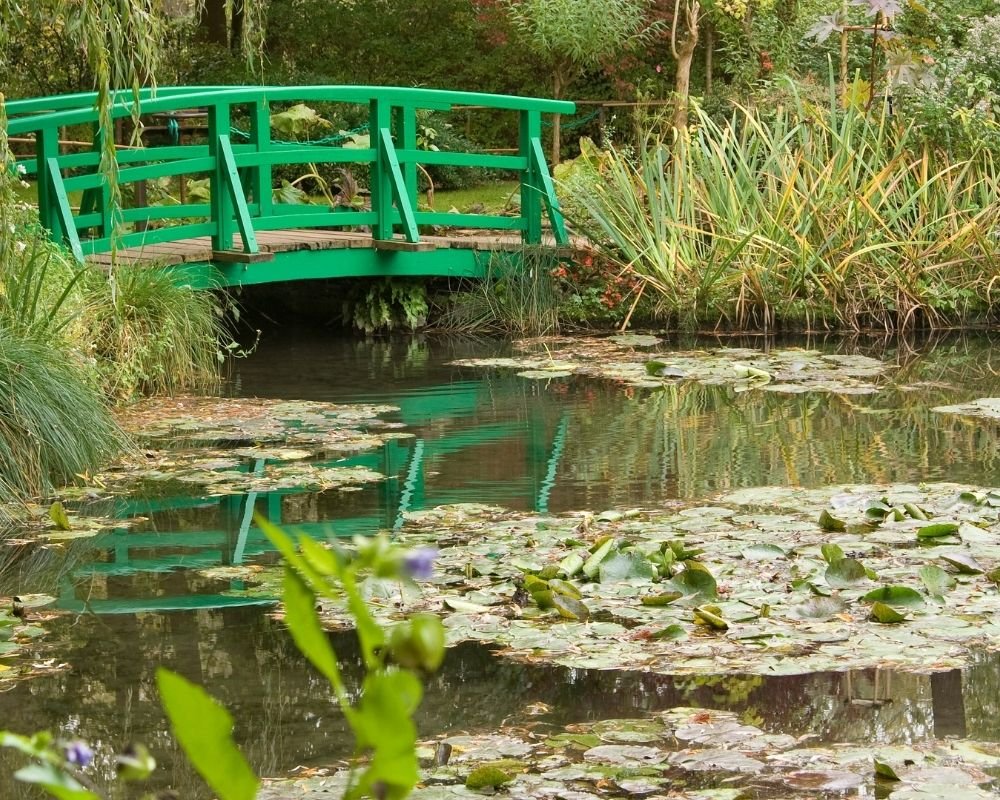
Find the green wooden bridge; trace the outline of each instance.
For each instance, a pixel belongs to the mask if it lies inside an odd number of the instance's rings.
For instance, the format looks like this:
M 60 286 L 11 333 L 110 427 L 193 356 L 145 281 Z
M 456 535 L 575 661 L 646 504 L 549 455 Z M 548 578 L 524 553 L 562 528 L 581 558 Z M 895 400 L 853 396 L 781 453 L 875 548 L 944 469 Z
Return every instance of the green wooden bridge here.
M 493 252 L 518 252 L 524 246 L 568 247 L 569 241 L 541 141 L 544 114 L 574 114 L 574 104 L 555 100 L 412 88 L 357 86 L 215 86 L 163 88 L 114 94 L 111 119 L 130 118 L 137 100 L 143 120 L 160 119 L 176 127 L 177 119 L 195 112 L 206 120 L 207 134 L 193 142 L 170 141 L 115 149 L 120 187 L 168 178 L 208 178 L 209 199 L 168 205 L 130 205 L 118 201 L 100 164 L 107 132 L 100 126 L 93 93 L 10 101 L 7 105 L 9 137 L 34 144 L 34 154 L 17 162 L 21 171 L 37 181 L 40 220 L 55 240 L 65 243 L 80 262 L 148 264 L 177 270 L 184 281 L 200 287 L 242 285 L 334 277 L 427 276 L 482 277 Z M 419 168 L 435 165 L 506 171 L 520 176 L 520 215 L 436 212 L 418 207 Z M 455 111 L 466 107 L 516 114 L 518 139 L 510 154 L 445 151 L 418 147 L 418 111 Z M 275 194 L 275 171 L 287 165 L 331 165 L 369 169 L 370 209 L 283 202 Z M 272 116 L 298 103 L 367 109 L 367 146 L 282 139 L 272 135 Z M 71 145 L 64 141 L 68 131 L 75 137 Z

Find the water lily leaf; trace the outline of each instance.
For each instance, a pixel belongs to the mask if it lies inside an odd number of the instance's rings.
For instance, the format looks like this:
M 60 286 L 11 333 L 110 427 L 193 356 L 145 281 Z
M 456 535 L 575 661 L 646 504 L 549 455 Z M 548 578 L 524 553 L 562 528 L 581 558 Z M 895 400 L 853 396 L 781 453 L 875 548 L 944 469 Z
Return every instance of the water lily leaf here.
M 876 521 L 881 521 L 891 514 L 892 508 L 884 502 L 877 502 L 869 505 L 865 511 L 865 515 L 868 519 Z
M 685 595 L 678 591 L 667 592 L 650 595 L 646 595 L 641 598 L 641 604 L 645 606 L 663 606 L 668 605 Z
M 553 607 L 558 611 L 560 616 L 566 619 L 581 621 L 589 619 L 589 610 L 585 604 L 577 599 L 560 594 L 553 594 L 551 599 Z
M 841 519 L 835 516 L 828 510 L 823 510 L 820 515 L 818 522 L 819 526 L 824 530 L 832 532 L 841 532 L 846 530 L 846 523 Z
M 786 557 L 786 551 L 777 545 L 763 544 L 756 544 L 741 551 L 741 554 L 744 559 L 751 561 L 769 561 Z
M 845 554 L 841 547 L 834 543 L 824 543 L 821 547 L 821 553 L 823 558 L 829 566 L 830 565 L 845 558 Z
M 585 562 L 582 567 L 583 574 L 592 579 L 596 577 L 599 573 L 601 564 L 611 553 L 615 545 L 615 541 L 613 537 L 608 537 L 606 541 L 597 548 Z
M 567 581 L 555 578 L 548 580 L 548 585 L 551 590 L 562 595 L 576 599 L 581 599 L 582 596 L 580 590 L 573 584 Z
M 708 626 L 716 630 L 728 630 L 729 624 L 721 615 L 721 610 L 716 606 L 703 606 L 693 609 L 694 618 L 696 623 Z
M 646 334 L 623 334 L 607 337 L 607 340 L 620 345 L 634 347 L 650 347 L 661 343 L 662 340 L 655 336 Z
M 454 597 L 445 597 L 443 600 L 444 605 L 451 610 L 461 613 L 489 613 L 491 609 L 487 606 L 482 605 L 470 602 Z
M 650 638 L 654 640 L 660 640 L 673 641 L 683 639 L 687 637 L 687 632 L 683 626 L 678 624 L 672 624 L 664 628 L 653 633 Z
M 686 597 L 697 597 L 713 601 L 717 596 L 717 584 L 715 579 L 709 571 L 687 568 L 664 584 L 673 590 L 679 592 Z
M 62 503 L 58 501 L 51 503 L 48 512 L 49 517 L 58 530 L 63 531 L 70 531 L 71 527 L 67 513 Z
M 616 553 L 602 561 L 599 565 L 599 579 L 601 583 L 609 583 L 633 580 L 652 580 L 656 575 L 655 569 L 648 559 L 636 553 Z
M 875 602 L 872 607 L 870 613 L 870 618 L 884 624 L 894 624 L 904 622 L 906 618 L 892 607 L 881 602 Z
M 942 522 L 924 526 L 918 529 L 917 534 L 917 539 L 930 539 L 953 535 L 958 532 L 960 526 L 956 523 L 950 522 Z
M 916 608 L 924 606 L 924 599 L 917 590 L 905 586 L 894 585 L 890 586 L 883 586 L 864 595 L 862 600 L 866 602 L 879 602 L 897 607 Z
M 845 557 L 829 565 L 824 576 L 827 584 L 835 588 L 843 588 L 851 586 L 868 579 L 867 573 L 863 565 L 855 559 Z
M 950 551 L 945 553 L 938 553 L 939 557 L 955 568 L 962 574 L 982 574 L 985 570 L 976 560 L 973 556 L 968 553 L 960 551 Z
M 874 760 L 874 770 L 877 778 L 890 781 L 899 781 L 900 779 L 893 768 L 889 765 L 876 759 Z
M 561 560 L 558 566 L 558 571 L 563 574 L 567 578 L 572 578 L 582 571 L 585 563 L 584 558 L 579 554 L 574 551 Z
M 928 565 L 918 569 L 918 574 L 928 593 L 932 596 L 943 600 L 944 595 L 956 585 L 955 579 L 944 570 L 935 565 Z
M 843 612 L 847 605 L 839 598 L 823 597 L 819 596 L 811 598 L 796 606 L 792 609 L 792 613 L 799 618 L 808 619 L 827 619 Z

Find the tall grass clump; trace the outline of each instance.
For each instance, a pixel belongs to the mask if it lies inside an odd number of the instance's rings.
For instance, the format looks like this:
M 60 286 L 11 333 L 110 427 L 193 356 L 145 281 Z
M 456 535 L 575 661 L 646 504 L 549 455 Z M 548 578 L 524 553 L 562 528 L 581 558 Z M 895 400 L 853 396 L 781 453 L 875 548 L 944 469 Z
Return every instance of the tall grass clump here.
M 740 108 L 722 125 L 696 111 L 696 125 L 672 142 L 654 138 L 636 155 L 611 149 L 590 165 L 585 180 L 573 183 L 573 199 L 603 254 L 634 273 L 656 296 L 663 311 L 679 324 L 717 324 L 738 328 L 789 326 L 904 329 L 984 322 L 994 311 L 1000 235 L 1000 167 L 986 149 L 954 162 L 921 143 L 911 127 L 882 112 L 840 107 L 832 91 L 828 107 L 797 100 L 791 107 L 766 110 Z
M 91 359 L 76 346 L 75 337 L 85 306 L 80 284 L 83 273 L 33 220 L 33 209 L 12 203 L 0 203 L 0 406 L 0 521 L 11 518 L 9 506 L 44 494 L 53 487 L 72 480 L 75 474 L 95 467 L 125 447 L 127 442 L 107 407 Z
M 88 309 L 89 336 L 109 395 L 121 401 L 144 395 L 171 394 L 186 391 L 207 391 L 216 387 L 219 381 L 220 343 L 228 341 L 223 310 L 211 292 L 199 291 L 177 283 L 167 270 L 124 266 L 116 268 L 114 285 L 102 274 L 93 275 L 85 287 Z
M 497 333 L 536 336 L 558 332 L 560 325 L 560 307 L 563 301 L 552 271 L 559 267 L 559 260 L 550 250 L 539 247 L 524 246 L 517 253 L 503 252 L 491 253 L 484 278 L 467 291 L 457 293 L 449 298 L 449 307 L 439 316 L 438 327 L 466 332 Z

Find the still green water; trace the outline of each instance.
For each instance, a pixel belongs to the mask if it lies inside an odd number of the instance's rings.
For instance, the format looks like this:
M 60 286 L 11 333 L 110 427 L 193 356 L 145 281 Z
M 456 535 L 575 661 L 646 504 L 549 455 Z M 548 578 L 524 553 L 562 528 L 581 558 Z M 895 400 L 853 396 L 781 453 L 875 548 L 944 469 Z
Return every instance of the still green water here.
M 350 460 L 386 473 L 387 482 L 352 492 L 289 491 L 255 496 L 252 506 L 285 524 L 306 525 L 318 535 L 347 535 L 397 527 L 404 512 L 455 502 L 493 503 L 521 510 L 558 511 L 660 505 L 738 487 L 941 480 L 993 485 L 1000 451 L 1000 428 L 934 414 L 933 406 L 1000 394 L 990 337 L 955 337 L 913 347 L 870 340 L 781 343 L 877 356 L 896 365 L 894 388 L 873 396 L 779 395 L 686 383 L 650 392 L 576 378 L 530 381 L 512 374 L 449 366 L 454 359 L 506 355 L 506 342 L 421 337 L 362 341 L 291 331 L 269 335 L 250 358 L 233 364 L 227 391 L 238 396 L 392 404 L 401 410 L 391 417 L 414 435 Z M 193 568 L 274 560 L 263 537 L 246 527 L 248 499 L 171 495 L 92 504 L 92 513 L 147 517 L 133 528 L 59 548 L 7 548 L 0 556 L 0 594 L 39 592 L 57 595 L 62 608 L 86 613 L 59 621 L 41 657 L 68 663 L 71 669 L 22 683 L 0 697 L 0 726 L 24 732 L 46 728 L 93 741 L 107 769 L 114 751 L 133 740 L 150 744 L 161 763 L 157 782 L 179 788 L 184 798 L 202 796 L 185 765 L 175 756 L 156 699 L 153 670 L 162 663 L 202 683 L 234 712 L 239 738 L 261 774 L 281 774 L 299 764 L 323 764 L 346 754 L 345 729 L 322 681 L 310 671 L 266 608 L 219 595 L 235 583 L 202 577 Z M 452 649 L 421 710 L 421 733 L 492 729 L 502 722 L 564 722 L 631 715 L 682 704 L 747 710 L 769 730 L 815 734 L 825 741 L 911 741 L 936 734 L 1000 741 L 1000 658 L 983 655 L 970 670 L 931 677 L 871 672 L 762 679 L 699 680 L 515 665 L 498 659 L 478 645 Z M 0 760 L 0 796 L 19 796 L 7 784 L 11 760 Z M 354 663 L 352 637 L 338 638 L 338 648 Z M 770 347 L 770 339 L 724 343 Z M 679 347 L 719 342 L 677 341 Z

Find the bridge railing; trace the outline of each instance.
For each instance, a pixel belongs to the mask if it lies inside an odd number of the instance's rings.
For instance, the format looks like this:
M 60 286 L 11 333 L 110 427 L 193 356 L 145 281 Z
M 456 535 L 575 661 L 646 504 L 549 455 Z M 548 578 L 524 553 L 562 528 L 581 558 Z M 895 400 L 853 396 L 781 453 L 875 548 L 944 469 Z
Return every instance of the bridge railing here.
M 543 113 L 574 113 L 573 103 L 523 97 L 405 88 L 336 86 L 282 87 L 173 87 L 140 93 L 142 115 L 164 115 L 199 108 L 207 117 L 207 142 L 190 144 L 168 144 L 116 149 L 119 185 L 186 176 L 208 176 L 210 201 L 135 207 L 118 206 L 100 164 L 104 132 L 99 129 L 93 94 L 8 102 L 9 137 L 35 136 L 35 156 L 20 165 L 37 178 L 40 219 L 56 239 L 66 242 L 79 259 L 109 250 L 208 236 L 220 258 L 251 260 L 258 253 L 257 232 L 294 228 L 370 228 L 376 247 L 403 248 L 420 243 L 420 226 L 456 227 L 517 232 L 527 245 L 542 241 L 544 212 L 556 243 L 567 244 L 567 235 L 541 142 Z M 418 208 L 418 166 L 441 165 L 511 171 L 520 175 L 520 215 L 443 213 Z M 519 135 L 515 155 L 446 151 L 418 148 L 418 110 L 447 111 L 464 105 L 509 111 L 518 115 Z M 355 210 L 325 205 L 278 202 L 273 195 L 273 174 L 278 167 L 307 164 L 368 165 L 371 209 Z M 368 107 L 369 147 L 349 147 L 283 140 L 272 136 L 271 113 L 292 103 L 334 103 Z M 80 126 L 93 131 L 89 146 L 78 152 L 62 152 L 59 132 Z M 133 95 L 125 92 L 116 95 L 111 116 L 121 118 L 132 114 Z M 249 133 L 234 137 L 233 120 L 249 120 Z M 81 193 L 76 209 L 69 200 L 72 193 Z

